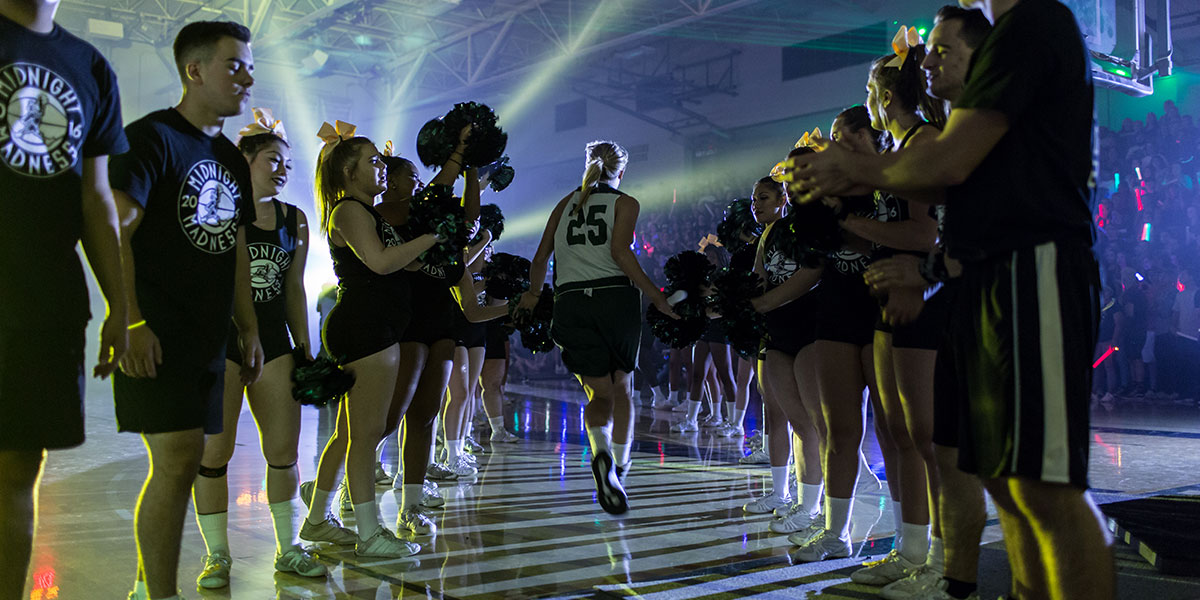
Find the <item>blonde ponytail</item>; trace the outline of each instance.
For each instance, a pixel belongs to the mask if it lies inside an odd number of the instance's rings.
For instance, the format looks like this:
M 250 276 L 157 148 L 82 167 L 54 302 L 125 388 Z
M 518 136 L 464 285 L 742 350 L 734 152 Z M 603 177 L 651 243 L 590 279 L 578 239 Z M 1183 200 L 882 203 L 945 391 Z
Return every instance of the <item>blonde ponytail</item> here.
M 586 146 L 586 156 L 587 164 L 583 177 L 579 201 L 572 210 L 571 215 L 579 214 L 585 206 L 593 188 L 602 180 L 609 181 L 615 178 L 623 172 L 628 161 L 628 153 L 624 148 L 614 142 L 597 140 L 590 143 Z

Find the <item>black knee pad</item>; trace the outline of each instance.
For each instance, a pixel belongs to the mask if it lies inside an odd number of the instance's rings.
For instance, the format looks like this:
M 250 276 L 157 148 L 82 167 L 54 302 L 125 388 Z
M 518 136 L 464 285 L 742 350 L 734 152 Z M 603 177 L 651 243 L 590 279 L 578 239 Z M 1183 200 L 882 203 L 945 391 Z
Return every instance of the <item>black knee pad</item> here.
M 228 468 L 228 462 L 226 464 L 216 468 L 208 467 L 201 465 L 198 470 L 198 474 L 203 477 L 214 478 L 219 478 L 225 476 Z
M 291 469 L 297 465 L 297 462 L 294 462 L 287 465 L 280 466 L 278 465 L 273 465 L 268 463 L 268 467 L 272 469 L 283 470 Z

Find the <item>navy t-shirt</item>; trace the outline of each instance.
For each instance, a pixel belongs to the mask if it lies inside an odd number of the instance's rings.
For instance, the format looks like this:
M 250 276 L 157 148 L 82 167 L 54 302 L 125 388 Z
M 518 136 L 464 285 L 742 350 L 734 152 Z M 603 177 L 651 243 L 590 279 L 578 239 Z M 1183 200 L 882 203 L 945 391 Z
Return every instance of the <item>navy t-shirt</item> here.
M 0 328 L 82 328 L 90 317 L 87 288 L 76 248 L 82 234 L 82 176 L 84 159 L 125 152 L 127 146 L 122 128 L 116 76 L 106 61 L 95 48 L 56 25 L 50 33 L 36 33 L 0 15 L 0 122 L 0 214 L 5 225 L 0 245 Z
M 255 216 L 248 163 L 234 144 L 223 135 L 209 137 L 192 125 L 174 108 L 151 113 L 125 128 L 131 151 L 113 158 L 109 169 L 113 189 L 123 191 L 144 208 L 143 218 L 131 240 L 134 257 L 137 303 L 150 328 L 158 335 L 186 339 L 191 358 L 204 363 L 223 359 L 229 320 L 232 314 L 235 283 L 237 234 L 239 226 L 252 224 Z
M 953 257 L 968 261 L 980 260 L 1051 241 L 1072 241 L 1088 245 L 1093 241 L 1095 147 L 1093 137 L 1093 87 L 1087 50 L 1074 17 L 1069 9 L 1054 0 L 1023 0 L 1002 16 L 972 58 L 963 94 L 954 108 L 1001 111 L 1007 118 L 1009 130 L 963 184 L 948 189 L 945 225 L 946 245 Z

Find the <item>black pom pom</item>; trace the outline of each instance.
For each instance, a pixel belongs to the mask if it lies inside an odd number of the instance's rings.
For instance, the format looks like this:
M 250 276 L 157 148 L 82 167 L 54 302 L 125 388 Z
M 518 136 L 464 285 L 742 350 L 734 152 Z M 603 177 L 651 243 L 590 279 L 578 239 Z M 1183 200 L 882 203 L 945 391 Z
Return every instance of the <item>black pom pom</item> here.
M 541 293 L 535 306 L 531 311 L 520 311 L 516 308 L 522 296 L 514 296 L 509 303 L 509 313 L 515 327 L 521 334 L 521 342 L 524 347 L 534 353 L 551 351 L 555 346 L 550 334 L 551 324 L 553 315 L 554 295 L 550 284 L 544 284 Z
M 493 241 L 498 241 L 504 230 L 504 216 L 499 206 L 495 204 L 485 204 L 480 207 L 480 227 L 491 232 Z
M 457 143 L 457 137 L 462 128 L 469 124 L 473 126 L 463 158 L 463 168 L 480 168 L 499 160 L 503 154 L 507 144 L 507 135 L 497 124 L 497 117 L 489 106 L 475 102 L 458 103 L 443 119 L 447 133 L 454 136 L 453 143 Z
M 701 300 L 694 301 L 690 298 L 677 304 L 673 308 L 682 318 L 673 319 L 663 314 L 652 304 L 648 306 L 645 317 L 652 334 L 666 345 L 676 349 L 681 349 L 689 347 L 697 342 L 705 331 L 708 319 L 704 316 L 702 308 L 697 315 L 695 310 L 688 310 L 683 307 L 689 303 L 704 304 Z M 679 311 L 681 310 L 691 314 L 685 318 Z
M 791 252 L 785 250 L 791 257 L 798 258 L 803 251 L 798 248 L 806 248 L 820 254 L 828 254 L 839 250 L 844 239 L 837 218 L 832 208 L 820 203 L 810 203 L 792 207 L 790 212 L 778 226 L 786 225 L 788 245 L 794 248 Z
M 439 169 L 444 166 L 452 154 L 457 144 L 457 131 L 452 134 L 448 133 L 446 126 L 442 119 L 432 119 L 423 125 L 417 136 L 417 152 L 419 160 L 427 167 L 433 169 Z
M 668 259 L 664 266 L 664 274 L 669 282 L 671 290 L 686 290 L 689 295 L 698 297 L 702 288 L 708 286 L 715 268 L 704 254 L 694 251 L 684 251 Z
M 465 223 L 465 215 L 459 199 L 453 195 L 451 187 L 442 185 L 428 185 L 412 199 L 409 219 L 405 226 L 405 234 L 409 239 L 428 233 L 433 233 L 444 239 L 420 255 L 420 259 L 424 264 L 442 266 L 458 264 L 463 258 L 463 250 L 467 246 L 469 231 Z
M 511 184 L 515 176 L 515 170 L 508 164 L 509 156 L 502 156 L 499 160 L 480 169 L 480 175 L 489 174 L 489 187 L 496 192 L 501 192 Z
M 293 398 L 301 404 L 321 407 L 336 401 L 354 386 L 355 379 L 354 375 L 343 370 L 338 363 L 326 357 L 319 357 L 314 361 L 309 361 L 302 348 L 297 348 L 293 351 L 295 366 L 291 378 L 294 384 L 292 392 Z
M 750 300 L 762 294 L 763 290 L 759 277 L 753 272 L 729 269 L 722 269 L 714 279 L 714 294 L 712 298 L 713 308 L 722 315 L 727 341 L 743 358 L 751 358 L 757 355 L 762 340 L 766 333 L 765 317 L 753 309 Z
M 482 273 L 487 281 L 486 286 L 487 293 L 491 298 L 509 299 L 522 293 L 530 288 L 529 275 L 531 264 L 529 260 L 522 257 L 506 253 L 496 253 L 482 269 Z
M 725 209 L 722 223 L 717 226 L 718 241 L 731 251 L 746 242 L 741 239 L 743 234 L 753 237 L 760 236 L 763 227 L 754 220 L 751 208 L 752 200 L 748 198 L 737 198 L 730 202 Z

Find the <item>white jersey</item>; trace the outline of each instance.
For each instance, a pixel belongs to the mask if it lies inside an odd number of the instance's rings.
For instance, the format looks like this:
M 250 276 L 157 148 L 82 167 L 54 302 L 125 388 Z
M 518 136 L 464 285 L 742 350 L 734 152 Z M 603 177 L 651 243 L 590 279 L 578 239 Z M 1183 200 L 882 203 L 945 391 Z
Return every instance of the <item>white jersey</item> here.
M 582 210 L 576 213 L 574 209 L 580 198 L 580 191 L 576 191 L 567 203 L 556 229 L 554 244 L 554 276 L 555 288 L 565 284 L 591 281 L 625 276 L 610 254 L 616 202 L 622 193 L 606 185 L 599 185 L 591 192 Z

